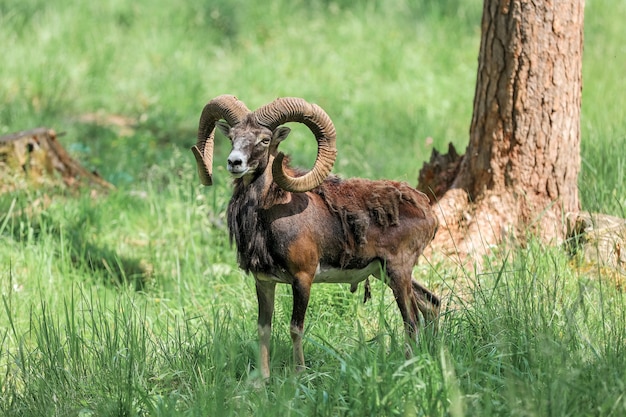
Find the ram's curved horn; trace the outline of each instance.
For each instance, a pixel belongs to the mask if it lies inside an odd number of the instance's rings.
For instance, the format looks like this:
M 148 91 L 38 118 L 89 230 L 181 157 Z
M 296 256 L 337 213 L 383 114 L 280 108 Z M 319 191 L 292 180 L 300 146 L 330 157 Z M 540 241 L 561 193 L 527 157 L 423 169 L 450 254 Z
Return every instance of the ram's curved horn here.
M 214 136 L 215 124 L 218 120 L 223 119 L 232 126 L 240 122 L 250 111 L 243 102 L 239 100 L 233 95 L 222 95 L 213 99 L 206 104 L 201 114 L 198 131 L 197 144 L 191 148 L 196 160 L 198 173 L 200 180 L 203 185 L 212 185 L 212 166 L 214 142 Z
M 319 186 L 329 174 L 336 158 L 336 131 L 330 118 L 323 109 L 300 98 L 287 97 L 278 99 L 254 111 L 257 121 L 272 130 L 287 122 L 297 122 L 305 124 L 315 136 L 318 144 L 317 157 L 314 165 L 310 171 L 299 177 L 293 177 L 286 173 L 283 166 L 284 153 L 278 153 L 272 165 L 273 180 L 283 189 L 292 192 L 304 192 Z

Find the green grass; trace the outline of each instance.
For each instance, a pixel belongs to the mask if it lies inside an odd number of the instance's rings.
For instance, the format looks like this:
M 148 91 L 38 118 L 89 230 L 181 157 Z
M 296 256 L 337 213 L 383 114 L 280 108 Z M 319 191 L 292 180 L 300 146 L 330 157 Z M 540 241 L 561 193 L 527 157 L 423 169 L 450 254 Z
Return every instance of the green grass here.
M 437 339 L 421 341 L 412 360 L 404 359 L 402 327 L 391 292 L 373 282 L 373 300 L 365 305 L 344 286 L 314 286 L 305 335 L 306 373 L 293 374 L 288 324 L 291 307 L 290 290 L 283 285 L 278 292 L 272 350 L 272 378 L 266 386 L 255 385 L 256 309 L 253 280 L 238 270 L 224 221 L 231 187 L 222 163 L 228 144 L 218 141 L 214 188 L 200 187 L 188 147 L 194 143 L 198 114 L 206 101 L 221 93 L 234 93 L 254 108 L 282 95 L 301 96 L 326 108 L 337 126 L 339 154 L 335 170 L 341 175 L 400 179 L 415 183 L 419 169 L 432 150 L 427 138 L 440 150 L 451 140 L 462 150 L 467 142 L 476 72 L 481 2 L 273 1 L 266 5 L 243 1 L 123 2 L 4 0 L 0 2 L 0 37 L 3 41 L 3 61 L 0 70 L 0 134 L 46 125 L 67 134 L 59 138 L 75 157 L 117 185 L 117 191 L 93 197 L 88 189 L 76 196 L 58 189 L 36 188 L 0 195 L 0 412 L 6 416 L 353 415 L 460 416 L 464 415 L 617 416 L 626 414 L 626 320 L 623 279 L 600 267 L 574 264 L 561 250 L 536 244 L 488 259 L 484 272 L 459 272 L 444 265 L 420 265 L 415 274 L 448 298 Z M 626 65 L 626 40 L 621 21 L 626 6 L 616 0 L 587 1 L 582 122 L 582 169 L 580 189 L 583 208 L 625 216 L 626 121 L 623 70 Z M 300 126 L 294 126 L 294 135 L 282 145 L 298 164 L 308 166 L 314 157 L 314 143 Z M 130 130 L 84 120 L 88 114 L 124 116 L 134 122 Z

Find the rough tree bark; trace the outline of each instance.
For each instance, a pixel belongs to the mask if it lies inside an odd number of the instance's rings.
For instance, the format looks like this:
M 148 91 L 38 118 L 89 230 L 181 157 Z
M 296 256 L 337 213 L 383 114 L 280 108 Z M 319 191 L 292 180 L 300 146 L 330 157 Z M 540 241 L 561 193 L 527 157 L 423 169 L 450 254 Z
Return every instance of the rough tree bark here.
M 454 173 L 437 202 L 442 227 L 431 246 L 435 250 L 474 258 L 487 252 L 491 246 L 511 237 L 522 241 L 530 231 L 548 241 L 563 241 L 567 228 L 566 215 L 579 211 L 577 181 L 580 165 L 580 132 L 579 127 L 582 84 L 583 14 L 584 0 L 485 0 L 484 4 L 478 72 L 469 144 L 463 157 L 454 159 L 447 171 Z M 427 189 L 430 185 L 420 182 L 419 188 Z M 427 163 L 423 171 L 433 169 Z

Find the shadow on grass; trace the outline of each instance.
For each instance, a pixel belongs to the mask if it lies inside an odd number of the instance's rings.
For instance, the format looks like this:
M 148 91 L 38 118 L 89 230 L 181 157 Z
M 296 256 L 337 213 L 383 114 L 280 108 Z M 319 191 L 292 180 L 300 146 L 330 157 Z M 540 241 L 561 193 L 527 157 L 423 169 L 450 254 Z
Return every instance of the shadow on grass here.
M 109 246 L 95 243 L 89 240 L 79 228 L 69 232 L 70 238 L 69 245 L 71 256 L 72 266 L 88 271 L 92 274 L 103 277 L 106 283 L 116 285 L 128 285 L 133 286 L 136 291 L 142 290 L 149 274 L 143 262 L 139 259 L 123 256 Z
M 141 259 L 121 254 L 106 243 L 98 242 L 98 237 L 103 226 L 99 214 L 91 207 L 84 207 L 76 217 L 71 219 L 57 219 L 32 203 L 32 197 L 22 199 L 29 202 L 28 206 L 16 207 L 1 201 L 0 207 L 7 207 L 0 216 L 0 234 L 8 237 L 16 242 L 25 244 L 34 242 L 53 253 L 55 257 L 68 258 L 66 263 L 70 268 L 83 271 L 94 279 L 101 279 L 106 285 L 118 285 L 131 286 L 137 291 L 142 290 L 150 273 L 146 262 Z M 19 196 L 14 196 L 14 201 L 22 200 Z

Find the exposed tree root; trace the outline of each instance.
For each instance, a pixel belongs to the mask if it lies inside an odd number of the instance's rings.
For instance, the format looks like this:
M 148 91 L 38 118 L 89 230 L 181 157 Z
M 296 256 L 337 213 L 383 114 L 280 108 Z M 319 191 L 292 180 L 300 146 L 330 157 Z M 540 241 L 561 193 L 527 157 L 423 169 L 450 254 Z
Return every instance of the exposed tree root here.
M 509 244 L 524 245 L 529 235 L 538 237 L 547 244 L 562 244 L 572 256 L 578 256 L 587 264 L 592 264 L 612 270 L 626 281 L 626 220 L 605 214 L 584 212 L 569 213 L 563 218 L 558 202 L 542 202 L 534 197 L 512 190 L 485 190 L 478 201 L 471 201 L 468 193 L 461 188 L 454 188 L 455 176 L 463 156 L 459 156 L 451 146 L 448 154 L 433 153 L 429 162 L 425 163 L 420 174 L 418 188 L 429 194 L 438 216 L 440 227 L 434 239 L 425 252 L 425 256 L 430 259 L 444 259 L 468 270 L 481 269 L 484 256 L 489 255 L 495 247 Z

